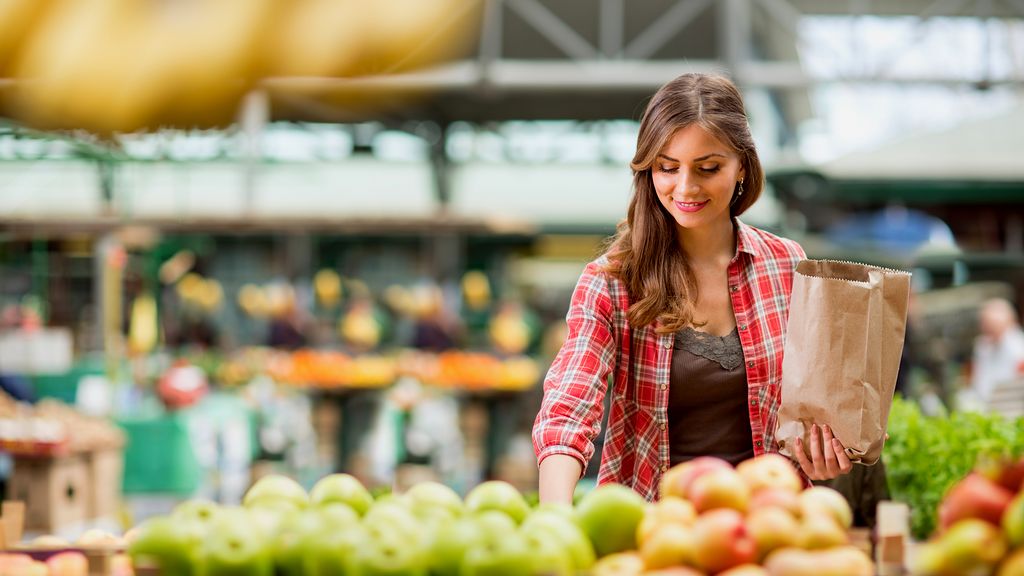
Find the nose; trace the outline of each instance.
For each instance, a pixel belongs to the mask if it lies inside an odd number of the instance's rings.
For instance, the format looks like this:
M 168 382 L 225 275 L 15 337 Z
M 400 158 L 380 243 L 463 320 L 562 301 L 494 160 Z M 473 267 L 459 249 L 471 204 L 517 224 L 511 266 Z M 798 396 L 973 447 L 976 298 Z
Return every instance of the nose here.
M 683 195 L 695 186 L 695 179 L 691 177 L 688 171 L 680 169 L 674 183 L 674 187 L 672 191 L 673 195 L 678 194 Z

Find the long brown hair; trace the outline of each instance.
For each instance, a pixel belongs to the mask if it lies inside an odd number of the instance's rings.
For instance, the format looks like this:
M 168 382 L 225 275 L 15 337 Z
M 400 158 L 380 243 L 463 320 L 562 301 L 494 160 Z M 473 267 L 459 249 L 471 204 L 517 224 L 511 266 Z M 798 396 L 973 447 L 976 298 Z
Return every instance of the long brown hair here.
M 682 251 L 677 249 L 676 222 L 657 199 L 651 172 L 657 156 L 678 129 L 697 124 L 733 149 L 740 157 L 745 174 L 742 193 L 729 208 L 732 216 L 743 214 L 759 197 L 763 187 L 764 175 L 750 132 L 741 95 L 733 82 L 722 76 L 692 73 L 680 76 L 661 87 L 649 103 L 640 124 L 636 152 L 631 163 L 633 174 L 633 194 L 626 219 L 620 222 L 608 251 L 609 261 L 605 271 L 621 279 L 627 287 L 631 304 L 627 314 L 630 324 L 637 327 L 649 325 L 657 319 L 662 322 L 657 331 L 666 334 L 694 324 L 694 305 L 698 295 L 696 278 Z

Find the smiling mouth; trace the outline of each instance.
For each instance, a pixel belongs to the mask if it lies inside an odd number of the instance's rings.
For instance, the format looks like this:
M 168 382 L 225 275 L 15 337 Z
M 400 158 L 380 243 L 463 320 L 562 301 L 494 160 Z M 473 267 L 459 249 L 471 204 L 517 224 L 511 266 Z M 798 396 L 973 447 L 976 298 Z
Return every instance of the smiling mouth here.
M 695 212 L 699 211 L 709 203 L 709 199 L 701 202 L 681 202 L 675 201 L 674 203 L 678 210 L 685 212 Z

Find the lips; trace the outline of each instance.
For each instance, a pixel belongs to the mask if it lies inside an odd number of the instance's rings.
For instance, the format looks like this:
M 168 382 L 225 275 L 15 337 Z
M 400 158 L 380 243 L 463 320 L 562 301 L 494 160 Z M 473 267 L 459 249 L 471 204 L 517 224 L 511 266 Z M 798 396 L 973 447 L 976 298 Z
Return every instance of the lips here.
M 674 202 L 675 206 L 682 212 L 692 213 L 697 212 L 704 208 L 709 202 L 709 199 L 701 202 Z

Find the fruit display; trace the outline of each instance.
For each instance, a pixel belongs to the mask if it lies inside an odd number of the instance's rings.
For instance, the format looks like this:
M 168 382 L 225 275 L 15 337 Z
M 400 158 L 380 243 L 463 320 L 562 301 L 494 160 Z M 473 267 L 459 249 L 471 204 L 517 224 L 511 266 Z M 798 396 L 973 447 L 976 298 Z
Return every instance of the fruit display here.
M 279 474 L 263 477 L 247 491 L 241 507 L 228 507 L 201 500 L 183 502 L 169 515 L 150 519 L 132 531 L 128 551 L 137 572 L 183 575 L 195 574 L 300 575 L 314 574 L 405 575 L 567 575 L 586 572 L 596 561 L 592 543 L 575 519 L 573 508 L 545 507 L 531 509 L 518 491 L 504 482 L 486 482 L 471 490 L 464 499 L 443 484 L 427 482 L 416 485 L 404 493 L 375 499 L 354 477 L 336 473 L 320 480 L 308 493 L 296 482 Z
M 582 519 L 594 518 L 589 525 L 596 549 L 602 557 L 594 567 L 594 575 L 673 574 L 683 575 L 718 574 L 731 576 L 750 575 L 873 575 L 875 566 L 867 555 L 850 544 L 848 530 L 852 523 L 852 512 L 844 497 L 827 487 L 805 488 L 793 465 L 780 455 L 768 454 L 734 466 L 714 457 L 701 457 L 668 469 L 660 484 L 661 500 L 655 504 L 625 503 L 630 497 L 623 492 L 615 496 L 624 502 L 610 508 L 615 511 L 593 512 L 585 497 L 576 510 Z M 610 486 L 597 488 L 594 493 L 621 488 Z
M 888 483 L 893 499 L 907 503 L 911 509 L 911 524 L 913 536 L 922 540 L 928 537 L 939 524 L 938 513 L 940 501 L 952 486 L 971 471 L 977 463 L 990 459 L 997 463 L 1002 456 L 1024 455 L 1024 419 L 1010 420 L 996 414 L 956 413 L 939 417 L 928 417 L 922 414 L 917 404 L 897 397 L 891 409 L 888 428 L 890 438 L 886 443 L 884 454 Z
M 391 385 L 397 377 L 395 361 L 388 357 L 371 355 L 350 356 L 341 352 L 309 349 L 304 349 L 292 353 L 280 352 L 273 354 L 266 366 L 267 373 L 279 383 L 328 389 L 348 387 L 357 388 L 373 388 Z
M 106 576 L 132 576 L 133 572 L 130 560 L 123 552 L 125 540 L 107 532 L 95 529 L 84 532 L 74 543 L 52 536 L 40 536 L 29 542 L 16 546 L 13 550 L 0 554 L 0 575 L 7 576 L 90 576 L 102 565 L 102 573 Z M 90 562 L 90 558 L 103 558 L 102 562 Z
M 911 573 L 918 576 L 963 576 L 980 575 L 1011 576 L 1024 575 L 1024 458 L 1000 460 L 983 460 L 977 468 L 954 485 L 945 495 L 937 511 L 940 526 L 932 539 L 918 548 L 911 559 Z
M 503 481 L 485 481 L 463 497 L 441 483 L 423 482 L 400 494 L 389 494 L 376 499 L 352 476 L 337 473 L 323 478 L 309 491 L 283 475 L 261 477 L 247 492 L 240 507 L 229 507 L 199 500 L 182 503 L 168 516 L 152 518 L 132 531 L 128 551 L 136 568 L 157 569 L 159 574 L 278 574 L 291 575 L 350 574 L 564 576 L 583 574 L 624 576 L 646 574 L 799 575 L 804 574 L 871 575 L 874 568 L 869 558 L 847 540 L 852 513 L 842 496 L 827 488 L 804 489 L 795 469 L 781 456 L 763 456 L 734 467 L 715 458 L 701 458 L 671 469 L 662 482 L 663 499 L 653 505 L 625 486 L 606 483 L 584 494 L 574 506 L 546 504 L 531 507 L 520 492 Z
M 491 354 L 461 351 L 448 351 L 437 354 L 408 351 L 399 357 L 400 369 L 402 373 L 416 378 L 427 385 L 445 389 L 515 391 L 528 389 L 537 384 L 542 376 L 540 367 L 536 361 L 527 356 L 515 356 L 503 359 Z
M 123 433 L 119 428 L 103 418 L 90 417 L 59 401 L 52 399 L 46 399 L 34 405 L 17 403 L 0 391 L 0 450 L 14 455 L 31 456 L 56 456 L 70 453 L 121 447 L 124 443 Z

